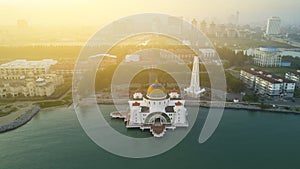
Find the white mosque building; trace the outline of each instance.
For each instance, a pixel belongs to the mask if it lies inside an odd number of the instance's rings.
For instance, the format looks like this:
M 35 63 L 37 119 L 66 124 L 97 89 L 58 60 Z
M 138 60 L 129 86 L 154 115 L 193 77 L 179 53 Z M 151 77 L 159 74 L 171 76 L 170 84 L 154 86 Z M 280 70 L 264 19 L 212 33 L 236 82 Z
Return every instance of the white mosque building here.
M 154 136 L 155 137 L 162 137 L 168 128 L 173 130 L 177 127 L 188 127 L 187 112 L 186 108 L 184 106 L 185 100 L 181 100 L 179 92 L 175 90 L 171 90 L 168 95 L 163 85 L 156 80 L 155 83 L 150 85 L 145 96 L 142 91 L 138 90 L 133 94 L 133 98 L 128 101 L 129 105 L 129 110 L 125 112 L 112 112 L 111 115 L 114 118 L 124 118 L 126 122 L 126 128 L 139 128 L 143 130 L 149 129 Z

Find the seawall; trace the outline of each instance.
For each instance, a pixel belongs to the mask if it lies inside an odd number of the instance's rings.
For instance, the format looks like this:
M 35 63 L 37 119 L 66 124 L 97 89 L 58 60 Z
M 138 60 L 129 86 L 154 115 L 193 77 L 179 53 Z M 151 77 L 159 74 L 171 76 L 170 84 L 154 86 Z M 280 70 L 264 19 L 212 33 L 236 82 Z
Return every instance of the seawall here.
M 235 103 L 231 102 L 213 101 L 214 102 L 208 101 L 195 101 L 187 100 L 185 104 L 185 105 L 190 106 L 198 106 L 208 108 L 216 108 L 235 109 L 245 110 L 256 111 L 270 112 L 279 113 L 283 113 L 300 114 L 300 111 L 290 110 L 289 110 L 282 108 L 276 107 L 278 108 L 263 108 L 259 107 L 260 103 L 249 103 L 243 102 Z M 108 104 L 106 105 L 114 104 L 118 105 L 119 104 L 128 104 L 128 100 L 126 99 L 120 99 L 116 100 L 110 99 L 97 99 L 97 103 L 100 104 Z M 291 106 L 285 105 L 285 107 L 289 107 Z
M 27 112 L 16 119 L 10 123 L 5 125 L 0 126 L 0 133 L 15 129 L 25 124 L 33 118 L 39 111 L 40 110 L 40 106 L 39 105 L 35 105 L 34 107 L 29 110 L 27 110 Z

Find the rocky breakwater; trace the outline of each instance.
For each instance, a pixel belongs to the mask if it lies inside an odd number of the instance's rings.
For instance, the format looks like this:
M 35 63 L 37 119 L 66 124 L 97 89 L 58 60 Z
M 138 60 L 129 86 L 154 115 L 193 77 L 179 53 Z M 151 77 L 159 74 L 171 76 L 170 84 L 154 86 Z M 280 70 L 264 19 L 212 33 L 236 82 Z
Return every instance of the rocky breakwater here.
M 3 132 L 4 132 L 15 129 L 25 124 L 29 121 L 39 112 L 40 108 L 40 106 L 38 105 L 36 105 L 33 107 L 29 110 L 28 110 L 23 114 L 11 122 L 7 124 L 0 126 L 0 133 Z

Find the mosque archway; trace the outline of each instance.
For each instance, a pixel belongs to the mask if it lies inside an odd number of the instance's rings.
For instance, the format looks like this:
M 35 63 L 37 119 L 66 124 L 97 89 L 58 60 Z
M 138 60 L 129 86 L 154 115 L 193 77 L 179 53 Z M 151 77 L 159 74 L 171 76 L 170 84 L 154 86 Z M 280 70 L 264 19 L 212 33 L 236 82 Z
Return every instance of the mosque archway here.
M 154 124 L 158 118 L 159 120 L 160 118 L 160 122 L 163 123 L 171 123 L 171 120 L 167 114 L 162 112 L 155 112 L 150 114 L 146 117 L 145 122 L 145 123 L 152 124 Z

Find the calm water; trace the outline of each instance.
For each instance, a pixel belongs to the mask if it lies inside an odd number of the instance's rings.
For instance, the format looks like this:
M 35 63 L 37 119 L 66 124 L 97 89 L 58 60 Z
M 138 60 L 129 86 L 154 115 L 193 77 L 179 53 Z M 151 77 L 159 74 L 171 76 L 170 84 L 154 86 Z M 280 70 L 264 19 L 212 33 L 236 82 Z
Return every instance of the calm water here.
M 280 54 L 283 56 L 289 56 L 296 57 L 300 57 L 300 52 L 298 51 L 284 51 Z
M 199 133 L 207 114 L 207 109 L 201 109 L 201 114 L 199 114 L 196 124 L 190 133 L 179 145 L 167 152 L 161 155 L 144 159 L 131 159 L 116 156 L 105 151 L 93 143 L 86 135 L 78 123 L 74 110 L 62 108 L 62 109 L 43 111 L 38 114 L 34 119 L 21 128 L 0 135 L 0 169 L 78 169 L 88 168 L 120 169 L 118 168 L 131 169 L 139 168 L 148 169 L 158 168 L 191 169 L 243 169 L 263 168 L 274 169 L 295 169 L 300 167 L 299 161 L 300 145 L 300 115 L 272 114 L 273 113 L 252 112 L 240 110 L 226 110 L 219 126 L 212 138 L 202 145 L 197 142 Z M 126 132 L 122 121 L 115 120 L 111 122 L 122 131 Z M 141 134 L 145 136 L 150 134 L 146 132 L 142 133 L 138 130 L 130 130 L 131 134 Z M 108 105 L 106 109 L 111 109 Z

